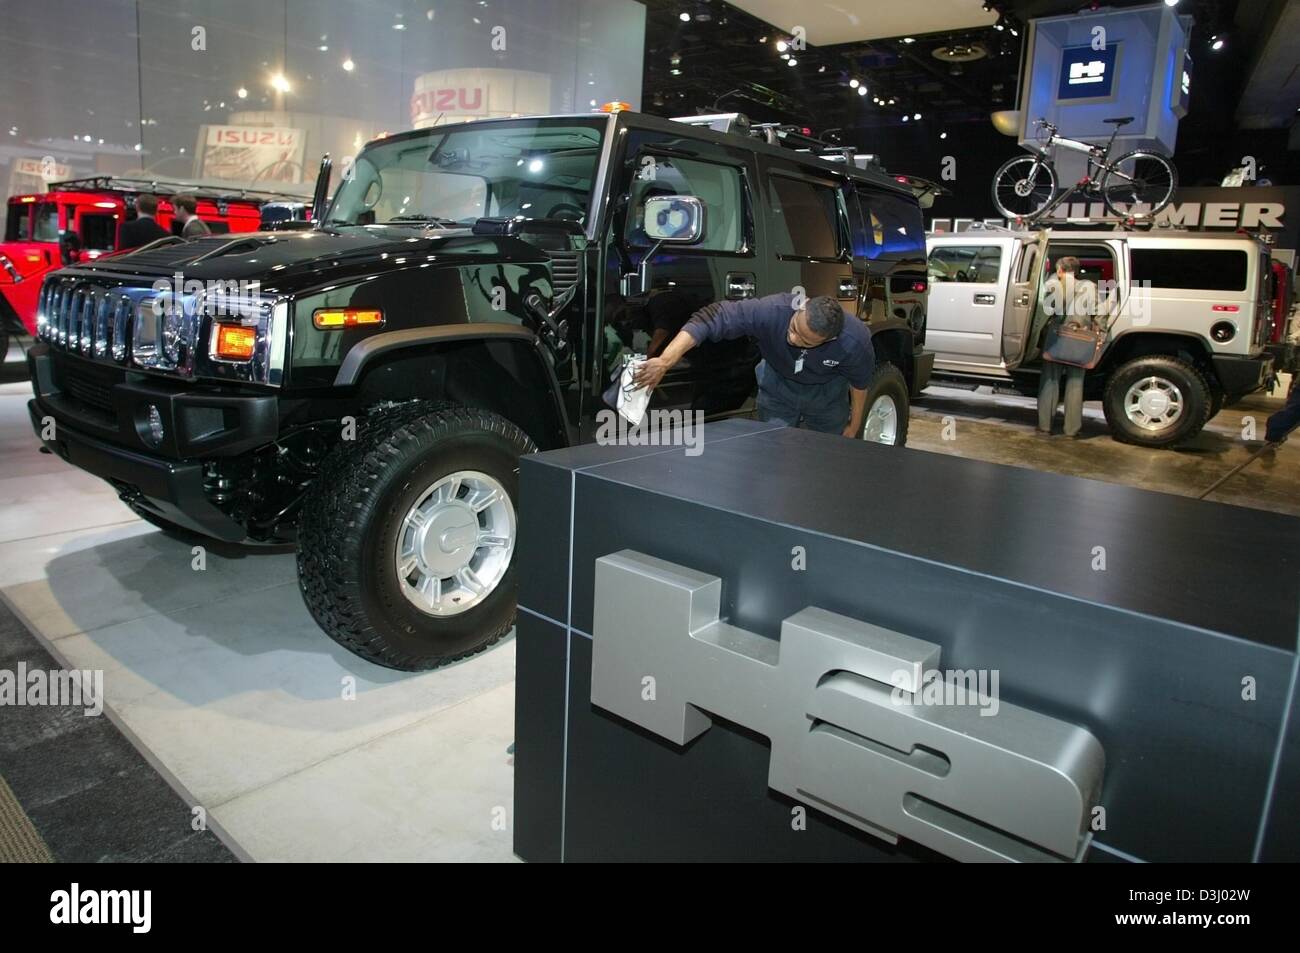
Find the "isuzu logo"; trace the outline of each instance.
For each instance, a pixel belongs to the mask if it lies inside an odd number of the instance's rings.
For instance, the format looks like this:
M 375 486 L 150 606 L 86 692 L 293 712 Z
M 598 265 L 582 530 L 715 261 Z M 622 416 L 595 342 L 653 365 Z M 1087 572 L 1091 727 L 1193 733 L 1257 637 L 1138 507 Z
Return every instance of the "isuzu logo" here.
M 1082 859 L 1091 841 L 1090 816 L 1099 796 L 1104 762 L 1101 744 L 1086 729 L 1004 702 L 988 705 L 986 682 L 947 675 L 937 679 L 939 645 L 817 608 L 807 608 L 782 621 L 779 642 L 720 620 L 721 579 L 627 549 L 596 560 L 591 702 L 681 747 L 710 729 L 715 714 L 770 738 L 769 787 L 891 844 L 903 837 L 957 859 L 972 861 L 1065 861 Z

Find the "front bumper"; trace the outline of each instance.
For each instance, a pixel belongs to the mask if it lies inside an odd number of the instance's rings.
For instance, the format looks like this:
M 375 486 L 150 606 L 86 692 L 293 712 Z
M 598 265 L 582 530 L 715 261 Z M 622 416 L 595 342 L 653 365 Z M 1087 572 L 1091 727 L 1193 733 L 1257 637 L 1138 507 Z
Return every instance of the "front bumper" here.
M 1261 389 L 1267 384 L 1274 372 L 1274 356 L 1267 352 L 1251 357 L 1216 355 L 1212 357 L 1214 369 L 1227 399 L 1232 400 Z
M 232 456 L 275 441 L 278 430 L 278 405 L 275 395 L 247 395 L 194 389 L 182 382 L 142 379 L 65 355 L 58 365 L 48 345 L 38 344 L 27 353 L 34 395 L 28 406 L 33 428 L 46 447 L 75 466 L 111 482 L 127 503 L 145 508 L 170 522 L 205 535 L 228 541 L 244 540 L 245 528 L 210 501 L 204 491 L 204 458 Z M 163 440 L 155 448 L 148 443 L 150 409 L 155 409 L 163 428 Z

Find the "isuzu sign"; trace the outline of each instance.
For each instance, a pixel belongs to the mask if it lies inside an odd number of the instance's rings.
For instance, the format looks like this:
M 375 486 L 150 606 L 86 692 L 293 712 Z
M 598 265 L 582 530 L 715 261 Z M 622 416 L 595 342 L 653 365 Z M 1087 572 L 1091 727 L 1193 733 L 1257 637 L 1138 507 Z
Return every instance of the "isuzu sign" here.
M 206 125 L 201 127 L 196 172 L 199 177 L 234 181 L 302 182 L 306 133 L 298 128 L 231 125 Z
M 1100 793 L 1104 759 L 1100 742 L 1084 728 L 997 700 L 996 683 L 965 673 L 939 673 L 939 645 L 813 607 L 783 620 L 779 642 L 720 620 L 721 579 L 627 549 L 596 560 L 591 686 L 591 703 L 682 747 L 710 729 L 714 715 L 766 735 L 771 743 L 768 785 L 798 802 L 893 844 L 903 837 L 961 861 L 1081 861 L 1091 843 L 1091 818 Z
M 516 116 L 542 115 L 553 112 L 551 100 L 551 77 L 547 74 L 528 71 L 488 68 L 464 68 L 434 71 L 415 77 L 410 101 L 411 125 L 417 128 L 482 119 Z

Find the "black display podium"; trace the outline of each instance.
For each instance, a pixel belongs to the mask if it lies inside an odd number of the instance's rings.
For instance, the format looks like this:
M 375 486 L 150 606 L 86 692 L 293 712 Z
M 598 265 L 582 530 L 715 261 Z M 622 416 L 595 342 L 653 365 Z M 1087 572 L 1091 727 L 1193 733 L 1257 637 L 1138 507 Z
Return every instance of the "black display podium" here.
M 905 834 L 892 844 L 859 818 L 768 786 L 773 744 L 757 725 L 704 709 L 707 726 L 675 741 L 592 701 L 597 562 L 632 552 L 721 580 L 720 617 L 744 638 L 779 639 L 785 621 L 811 606 L 934 646 L 945 668 L 998 672 L 1000 701 L 1079 731 L 1104 749 L 1104 769 L 1081 858 L 1092 862 L 1300 860 L 1300 827 L 1293 810 L 1300 783 L 1300 706 L 1296 683 L 1300 585 L 1300 520 L 1264 512 L 737 420 L 708 425 L 698 456 L 680 447 L 580 447 L 527 457 L 521 464 L 520 605 L 517 633 L 515 851 L 529 861 L 775 860 L 898 861 L 948 859 Z M 920 756 L 867 743 L 900 762 Z M 701 679 L 699 692 L 729 675 L 722 669 Z

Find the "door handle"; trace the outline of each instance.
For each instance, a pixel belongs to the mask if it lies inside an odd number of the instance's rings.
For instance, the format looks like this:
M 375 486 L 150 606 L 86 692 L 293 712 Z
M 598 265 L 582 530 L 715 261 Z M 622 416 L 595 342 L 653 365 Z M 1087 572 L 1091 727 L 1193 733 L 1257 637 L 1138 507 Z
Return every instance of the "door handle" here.
M 629 549 L 596 558 L 590 702 L 682 747 L 710 729 L 715 715 L 769 737 L 769 787 L 893 844 L 902 836 L 961 861 L 1066 861 L 1082 859 L 1091 844 L 1090 814 L 1100 795 L 1104 763 L 1103 746 L 1085 728 L 997 699 L 997 681 L 992 672 L 940 672 L 940 645 L 811 606 L 781 621 L 779 642 L 721 619 L 722 579 Z M 654 702 L 646 703 L 647 673 L 654 673 Z M 998 717 L 983 718 L 991 699 Z M 971 695 L 950 693 L 960 685 Z
M 838 297 L 842 299 L 856 299 L 858 295 L 858 286 L 855 280 L 851 277 L 843 277 L 839 279 L 838 292 Z
M 733 273 L 726 274 L 726 298 L 733 300 L 740 299 L 746 299 L 754 297 L 756 293 L 756 279 L 752 273 Z
M 992 305 L 996 303 L 997 298 L 996 294 L 986 293 L 974 293 L 973 300 L 975 304 L 984 305 Z

